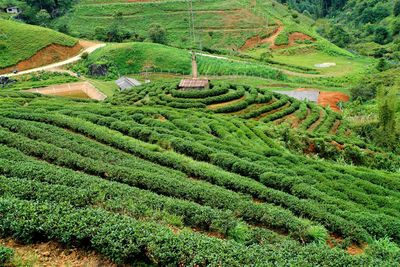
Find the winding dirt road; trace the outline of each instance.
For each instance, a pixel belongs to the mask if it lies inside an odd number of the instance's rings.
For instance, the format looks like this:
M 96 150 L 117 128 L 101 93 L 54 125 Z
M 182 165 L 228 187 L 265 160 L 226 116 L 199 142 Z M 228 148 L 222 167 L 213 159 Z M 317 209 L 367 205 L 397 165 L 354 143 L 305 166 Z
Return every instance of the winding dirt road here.
M 89 54 L 94 52 L 96 50 L 105 46 L 107 44 L 101 43 L 94 43 L 85 41 L 81 41 L 81 42 L 85 48 L 80 54 L 63 61 L 36 68 L 31 69 L 22 71 L 15 74 L 13 73 L 8 73 L 1 76 L 6 76 L 10 77 L 13 76 L 26 74 L 43 71 L 60 68 L 61 67 L 65 65 L 73 63 L 78 61 L 82 58 L 82 54 L 87 53 Z

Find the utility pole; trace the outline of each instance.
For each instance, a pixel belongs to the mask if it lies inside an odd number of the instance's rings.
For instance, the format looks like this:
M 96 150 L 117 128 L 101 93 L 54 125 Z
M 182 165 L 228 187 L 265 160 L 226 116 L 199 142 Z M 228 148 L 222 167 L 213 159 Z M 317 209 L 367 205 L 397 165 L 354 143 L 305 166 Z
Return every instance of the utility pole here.
M 189 22 L 189 31 L 192 39 L 193 45 L 191 53 L 192 55 L 191 62 L 192 60 L 192 75 L 193 79 L 197 79 L 198 77 L 198 70 L 196 56 L 196 52 L 195 54 L 194 49 L 196 46 L 196 41 L 195 30 L 194 19 L 193 4 L 192 0 L 189 0 L 189 17 L 190 15 Z

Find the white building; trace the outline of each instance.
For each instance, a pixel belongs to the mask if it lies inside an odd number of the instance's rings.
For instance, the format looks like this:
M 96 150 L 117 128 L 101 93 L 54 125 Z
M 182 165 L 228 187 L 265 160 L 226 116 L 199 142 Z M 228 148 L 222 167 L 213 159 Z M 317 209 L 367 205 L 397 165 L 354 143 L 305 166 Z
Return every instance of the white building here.
M 6 8 L 6 12 L 9 14 L 17 14 L 21 13 L 21 12 L 20 8 L 13 6 L 15 7 L 10 7 Z

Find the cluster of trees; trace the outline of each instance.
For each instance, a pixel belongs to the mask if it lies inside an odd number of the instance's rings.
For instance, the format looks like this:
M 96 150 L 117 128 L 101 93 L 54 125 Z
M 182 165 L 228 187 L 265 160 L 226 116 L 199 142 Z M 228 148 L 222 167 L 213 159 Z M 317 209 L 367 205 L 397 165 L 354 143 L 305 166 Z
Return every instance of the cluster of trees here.
M 399 70 L 397 69 L 389 69 L 378 74 L 364 78 L 361 82 L 351 89 L 352 99 L 357 101 L 361 104 L 367 102 L 374 103 L 378 106 L 376 115 L 377 117 L 377 122 L 370 122 L 357 129 L 357 132 L 362 136 L 381 146 L 393 151 L 398 150 L 398 144 L 400 136 L 400 130 L 397 124 L 399 118 L 397 118 L 399 114 L 397 105 L 398 105 L 400 89 L 400 79 L 394 79 Z M 381 60 L 377 67 L 383 64 Z
M 113 15 L 113 22 L 107 27 L 99 26 L 95 28 L 94 33 L 94 38 L 101 41 L 113 42 L 134 41 L 141 42 L 147 39 L 135 32 L 128 30 L 124 27 L 124 21 L 123 14 L 119 12 Z M 167 41 L 166 36 L 166 32 L 165 28 L 160 25 L 155 23 L 151 25 L 148 31 L 148 39 L 155 43 L 165 44 Z
M 42 0 L 38 1 L 34 0 L 2 0 L 0 3 L 0 8 L 5 8 L 11 6 L 16 6 L 20 8 L 23 12 L 18 17 L 28 23 L 40 25 L 44 26 L 48 26 L 52 19 L 56 18 L 64 14 L 71 9 L 76 0 Z
M 290 8 L 294 8 L 300 12 L 310 15 L 315 19 L 319 18 L 324 17 L 342 8 L 346 4 L 347 0 L 278 0 L 282 3 L 287 4 Z
M 344 48 L 352 48 L 360 52 L 364 50 L 353 47 L 352 44 L 359 44 L 361 39 L 365 42 L 373 42 L 380 45 L 391 44 L 400 34 L 400 0 L 389 1 L 361 0 L 350 1 L 344 0 L 281 0 L 279 1 L 298 11 L 315 19 L 326 18 L 329 23 L 318 23 L 319 33 L 324 36 L 337 45 Z M 373 53 L 373 56 L 382 57 L 382 56 L 389 57 L 396 60 L 400 60 L 397 47 L 389 47 L 384 53 Z

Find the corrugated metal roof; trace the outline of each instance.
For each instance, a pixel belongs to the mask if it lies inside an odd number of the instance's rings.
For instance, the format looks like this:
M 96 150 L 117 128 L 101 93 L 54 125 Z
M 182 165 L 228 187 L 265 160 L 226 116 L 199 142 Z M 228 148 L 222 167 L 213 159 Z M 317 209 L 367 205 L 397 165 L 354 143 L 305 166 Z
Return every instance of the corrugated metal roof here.
M 135 79 L 130 78 L 126 77 L 121 77 L 115 82 L 122 91 L 128 89 L 129 89 L 133 87 L 143 85 L 140 82 Z
M 300 100 L 307 100 L 313 102 L 317 102 L 320 92 L 317 90 L 302 90 L 300 91 L 273 91 L 276 93 L 283 94 L 294 98 Z
M 184 88 L 195 88 L 204 87 L 208 86 L 209 82 L 209 80 L 203 79 L 184 79 L 180 81 L 179 87 Z

